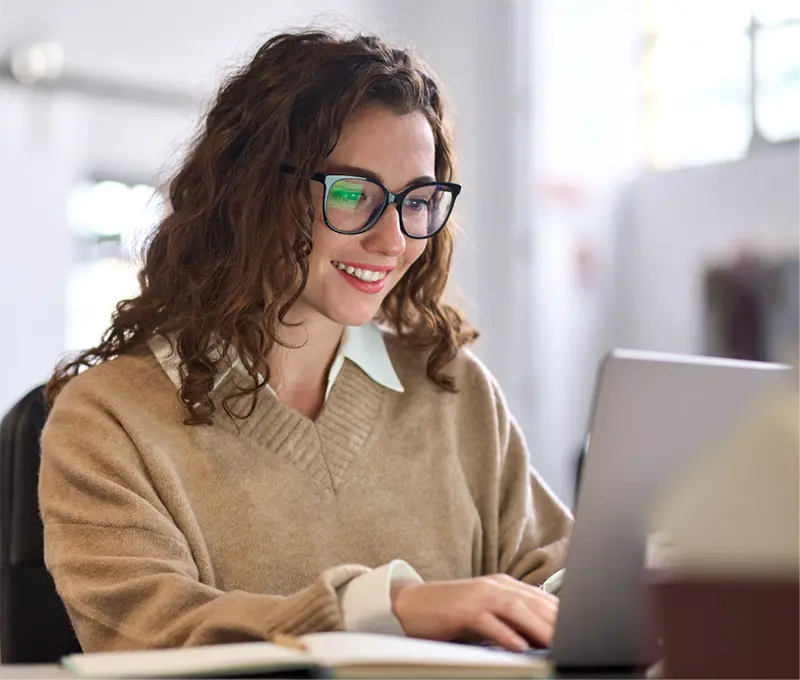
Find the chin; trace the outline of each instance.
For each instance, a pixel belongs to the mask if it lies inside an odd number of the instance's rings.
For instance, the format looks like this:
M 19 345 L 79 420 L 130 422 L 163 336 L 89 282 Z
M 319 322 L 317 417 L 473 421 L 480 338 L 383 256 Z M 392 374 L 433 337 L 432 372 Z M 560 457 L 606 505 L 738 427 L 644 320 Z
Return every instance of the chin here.
M 346 310 L 338 309 L 318 310 L 325 316 L 336 323 L 347 326 L 359 326 L 372 322 L 380 308 L 370 305 L 369 308 L 359 309 L 355 309 L 351 308 Z
M 304 296 L 305 303 L 318 314 L 337 324 L 348 326 L 359 326 L 372 322 L 379 312 L 383 301 L 392 288 L 388 287 L 381 294 L 371 295 L 351 290 L 347 287 L 342 286 L 341 282 L 334 280 L 324 287 L 320 286 L 306 292 Z
M 360 326 L 371 322 L 380 311 L 380 307 L 385 295 L 367 296 L 359 293 L 355 294 L 338 291 L 339 294 L 335 294 L 335 289 L 328 288 L 323 294 L 315 299 L 309 299 L 310 306 L 319 314 L 338 324 L 348 326 Z

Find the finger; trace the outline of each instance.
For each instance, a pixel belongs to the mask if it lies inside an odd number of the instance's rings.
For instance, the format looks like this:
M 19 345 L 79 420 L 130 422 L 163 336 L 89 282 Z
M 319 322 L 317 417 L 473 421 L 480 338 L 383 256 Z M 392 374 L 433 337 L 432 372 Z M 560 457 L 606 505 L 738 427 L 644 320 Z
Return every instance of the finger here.
M 471 626 L 472 630 L 486 640 L 502 647 L 510 651 L 517 652 L 524 651 L 529 648 L 528 642 L 511 627 L 490 612 L 484 610 L 475 620 L 474 624 Z
M 555 626 L 559 610 L 557 600 L 555 603 L 545 598 L 539 597 L 534 593 L 524 593 L 518 596 L 522 602 L 531 612 L 539 615 L 549 623 Z
M 522 593 L 531 594 L 547 602 L 557 605 L 559 601 L 558 597 L 546 591 L 539 586 L 532 585 L 505 574 L 496 574 L 491 577 L 498 586 L 514 589 Z
M 521 581 L 517 581 L 518 587 L 527 594 L 534 596 L 538 599 L 552 604 L 557 607 L 559 600 L 557 596 L 550 593 L 545 590 L 540 586 L 532 585 Z
M 516 632 L 535 644 L 549 647 L 552 642 L 555 626 L 555 620 L 547 618 L 535 608 L 526 603 L 524 599 L 515 594 L 510 599 L 498 602 L 496 608 L 492 612 L 505 623 L 513 628 Z
M 520 599 L 531 612 L 539 615 L 554 626 L 557 617 L 559 599 L 536 587 L 514 580 L 502 579 L 496 583 L 503 593 L 503 597 Z

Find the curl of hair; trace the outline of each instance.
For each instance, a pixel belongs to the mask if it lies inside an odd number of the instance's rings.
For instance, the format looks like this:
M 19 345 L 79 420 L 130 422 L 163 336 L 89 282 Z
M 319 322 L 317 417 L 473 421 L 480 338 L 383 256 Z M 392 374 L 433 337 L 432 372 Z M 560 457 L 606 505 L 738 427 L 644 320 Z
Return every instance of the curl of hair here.
M 232 414 L 226 399 L 225 411 L 241 419 L 249 416 L 270 374 L 263 361 L 278 340 L 287 313 L 306 287 L 314 210 L 308 178 L 335 146 L 345 121 L 363 104 L 378 104 L 400 113 L 423 112 L 435 136 L 435 173 L 440 181 L 452 180 L 455 170 L 453 144 L 445 122 L 444 102 L 439 86 L 422 62 L 404 50 L 391 47 L 373 35 L 342 39 L 327 31 L 309 30 L 279 34 L 266 42 L 245 67 L 233 74 L 222 85 L 186 157 L 169 185 L 170 210 L 146 244 L 139 278 L 140 295 L 119 303 L 100 344 L 58 364 L 44 392 L 51 403 L 69 380 L 85 368 L 140 350 L 155 333 L 175 336 L 182 380 L 178 395 L 187 412 L 186 424 L 210 424 L 215 410 L 210 393 L 228 350 L 235 349 L 252 381 L 231 396 L 251 395 L 248 412 Z M 384 300 L 376 320 L 388 326 L 406 346 L 428 350 L 427 376 L 444 390 L 455 391 L 456 385 L 443 370 L 461 347 L 478 336 L 458 310 L 442 301 L 451 263 L 455 225 L 451 222 L 428 243 L 428 247 Z M 295 173 L 283 172 L 284 163 L 293 165 Z

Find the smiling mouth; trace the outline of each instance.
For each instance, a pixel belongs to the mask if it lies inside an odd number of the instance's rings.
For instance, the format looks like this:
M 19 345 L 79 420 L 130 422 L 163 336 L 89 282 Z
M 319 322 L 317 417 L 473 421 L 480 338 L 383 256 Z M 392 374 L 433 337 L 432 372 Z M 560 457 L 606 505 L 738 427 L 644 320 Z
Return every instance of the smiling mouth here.
M 389 272 L 387 271 L 379 271 L 356 267 L 336 261 L 332 261 L 331 264 L 338 269 L 351 276 L 365 282 L 370 283 L 381 281 L 386 277 Z

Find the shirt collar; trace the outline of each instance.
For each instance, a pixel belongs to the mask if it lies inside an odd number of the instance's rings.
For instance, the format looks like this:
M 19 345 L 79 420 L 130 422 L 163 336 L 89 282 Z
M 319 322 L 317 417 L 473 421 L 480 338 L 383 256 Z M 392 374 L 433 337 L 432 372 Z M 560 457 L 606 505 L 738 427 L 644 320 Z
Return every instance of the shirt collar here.
M 404 392 L 404 388 L 398 377 L 390 359 L 383 334 L 379 327 L 375 323 L 371 322 L 360 326 L 346 326 L 340 346 L 328 376 L 326 395 L 326 400 L 346 358 L 357 365 L 375 382 L 396 392 Z
M 352 361 L 373 381 L 396 392 L 404 392 L 404 388 L 392 364 L 382 331 L 373 321 L 361 326 L 347 326 L 327 379 L 326 401 L 346 359 Z M 174 337 L 155 335 L 149 342 L 151 350 L 170 379 L 176 387 L 180 387 L 182 380 L 179 368 L 180 360 L 174 348 Z M 220 384 L 227 374 L 240 361 L 232 349 L 229 354 L 228 368 L 215 378 L 214 389 Z

